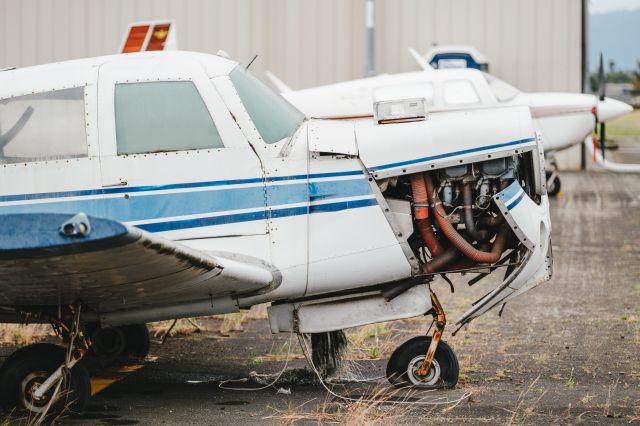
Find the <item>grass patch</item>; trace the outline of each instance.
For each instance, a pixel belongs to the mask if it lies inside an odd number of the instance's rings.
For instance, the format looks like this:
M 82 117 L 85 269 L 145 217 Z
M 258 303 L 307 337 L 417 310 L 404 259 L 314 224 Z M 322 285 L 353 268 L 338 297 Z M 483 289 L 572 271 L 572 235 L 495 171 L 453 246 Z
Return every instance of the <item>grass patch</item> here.
M 211 319 L 221 321 L 217 331 L 222 335 L 227 336 L 232 332 L 240 332 L 244 331 L 244 324 L 253 320 L 265 320 L 268 318 L 267 313 L 267 304 L 262 304 L 251 307 L 251 309 L 229 314 L 208 316 L 200 319 Z M 205 327 L 195 321 L 195 319 L 179 319 L 170 332 L 170 337 L 178 335 L 187 335 L 201 331 L 215 331 L 217 330 Z M 148 324 L 150 331 L 157 337 L 164 335 L 171 326 L 173 320 L 161 321 Z
M 547 365 L 551 356 L 547 353 L 545 352 L 543 353 L 535 354 L 534 353 L 533 358 L 536 363 L 540 365 Z
M 569 389 L 574 389 L 576 385 L 573 375 L 574 371 L 574 368 L 572 368 L 568 377 L 565 383 L 566 388 Z
M 508 375 L 510 371 L 505 369 L 498 369 L 495 375 L 486 379 L 486 381 L 492 382 L 493 381 L 501 381 L 506 379 L 509 377 Z
M 304 359 L 304 355 L 300 351 L 299 347 L 295 344 L 290 348 L 292 340 L 288 340 L 279 345 L 273 345 L 271 350 L 269 354 L 258 356 L 253 357 L 250 361 L 254 364 L 260 364 L 264 362 L 270 361 L 283 362 L 289 359 Z
M 349 341 L 347 359 L 366 359 L 375 360 L 383 358 L 388 358 L 397 347 L 399 343 L 391 331 L 387 322 L 371 324 L 355 328 L 348 330 L 346 334 Z
M 606 123 L 606 135 L 609 137 L 640 137 L 640 109 L 636 109 L 630 113 L 622 116 L 610 122 Z

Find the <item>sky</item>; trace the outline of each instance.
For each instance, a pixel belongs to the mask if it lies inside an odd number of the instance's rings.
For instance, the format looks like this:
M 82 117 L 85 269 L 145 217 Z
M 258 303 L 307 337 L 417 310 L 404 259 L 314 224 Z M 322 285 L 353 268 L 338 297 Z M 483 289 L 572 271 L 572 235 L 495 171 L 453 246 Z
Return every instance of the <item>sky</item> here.
M 640 6 L 640 0 L 589 0 L 590 16 L 588 26 L 588 43 L 589 47 L 588 58 L 590 71 L 595 71 L 598 67 L 600 51 L 603 53 L 605 67 L 610 61 L 614 61 L 616 70 L 632 70 L 637 68 L 637 64 L 640 59 Z
M 605 13 L 613 11 L 625 10 L 629 10 L 640 9 L 640 0 L 589 0 L 589 13 L 592 14 Z

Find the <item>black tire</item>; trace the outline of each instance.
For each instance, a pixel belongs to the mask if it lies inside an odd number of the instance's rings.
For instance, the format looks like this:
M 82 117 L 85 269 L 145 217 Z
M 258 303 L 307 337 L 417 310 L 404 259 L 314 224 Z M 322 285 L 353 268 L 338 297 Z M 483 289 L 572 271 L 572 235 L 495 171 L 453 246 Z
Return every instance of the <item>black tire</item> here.
M 441 340 L 436 350 L 434 358 L 434 364 L 430 370 L 430 374 L 434 374 L 433 383 L 426 384 L 416 383 L 410 379 L 409 374 L 410 365 L 416 365 L 421 363 L 431 342 L 431 336 L 419 336 L 409 340 L 398 347 L 393 353 L 388 362 L 386 372 L 387 377 L 390 383 L 398 388 L 413 387 L 421 389 L 452 388 L 457 384 L 459 373 L 459 366 L 457 358 L 454 351 L 446 342 Z M 435 373 L 439 368 L 439 374 Z
M 123 330 L 119 327 L 108 327 L 102 328 L 98 327 L 94 327 L 90 335 L 91 337 L 91 352 L 96 356 L 103 361 L 111 361 L 120 357 L 126 354 L 127 342 L 126 336 Z
M 51 344 L 41 343 L 43 344 L 34 344 L 20 349 L 12 354 L 5 362 L 0 369 L 0 408 L 11 409 L 15 407 L 37 414 L 48 402 L 47 397 L 40 402 L 28 401 L 23 387 L 28 388 L 30 383 L 41 382 L 58 368 L 64 361 L 66 351 L 63 347 Z M 89 374 L 83 363 L 79 362 L 65 375 L 58 398 L 51 407 L 49 413 L 54 415 L 65 410 L 76 412 L 82 411 L 90 399 L 91 395 L 91 386 Z M 46 395 L 51 396 L 52 391 Z
M 134 325 L 126 325 L 120 327 L 125 336 L 126 342 L 124 354 L 138 358 L 144 358 L 149 354 L 150 346 L 150 335 L 146 324 L 136 324 Z
M 548 185 L 547 191 L 549 196 L 556 197 L 561 190 L 561 182 L 560 177 L 556 176 L 550 185 Z M 551 173 L 547 172 L 546 177 L 547 181 L 551 175 Z

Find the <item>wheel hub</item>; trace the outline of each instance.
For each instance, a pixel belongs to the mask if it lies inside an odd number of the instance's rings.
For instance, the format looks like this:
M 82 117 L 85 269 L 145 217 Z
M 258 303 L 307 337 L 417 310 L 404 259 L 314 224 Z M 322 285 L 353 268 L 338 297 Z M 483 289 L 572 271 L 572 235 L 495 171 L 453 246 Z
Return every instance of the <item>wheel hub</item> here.
M 25 376 L 20 385 L 20 402 L 23 407 L 31 412 L 38 413 L 42 412 L 49 401 L 53 393 L 53 389 L 50 390 L 40 398 L 36 398 L 34 395 L 35 392 L 40 386 L 49 376 L 50 374 L 45 371 L 36 371 L 38 372 L 33 372 Z
M 407 374 L 410 381 L 413 385 L 420 386 L 433 386 L 437 384 L 440 379 L 441 373 L 441 369 L 437 360 L 433 359 L 427 375 L 423 376 L 417 373 L 421 366 L 425 358 L 423 354 L 412 359 L 409 363 L 407 370 Z

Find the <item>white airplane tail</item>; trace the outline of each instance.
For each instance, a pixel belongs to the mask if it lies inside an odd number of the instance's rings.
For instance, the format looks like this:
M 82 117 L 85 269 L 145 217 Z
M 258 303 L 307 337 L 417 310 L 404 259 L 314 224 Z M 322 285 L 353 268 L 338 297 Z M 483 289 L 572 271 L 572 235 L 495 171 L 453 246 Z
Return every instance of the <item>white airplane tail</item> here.
M 130 23 L 120 46 L 120 53 L 128 53 L 150 51 L 177 50 L 178 46 L 176 24 L 174 20 L 154 20 L 152 21 L 143 21 Z
M 408 49 L 410 54 L 415 60 L 420 67 L 425 71 L 429 72 L 434 71 L 434 68 L 428 63 L 424 57 L 417 52 L 414 48 L 410 47 Z
M 265 73 L 269 79 L 274 85 L 281 94 L 287 93 L 291 93 L 293 90 L 281 80 L 277 77 L 271 72 L 267 70 Z

